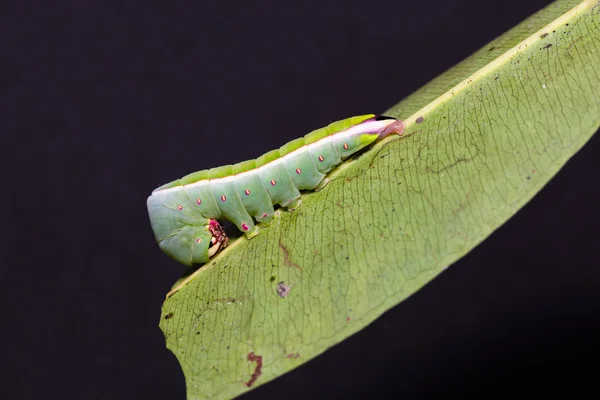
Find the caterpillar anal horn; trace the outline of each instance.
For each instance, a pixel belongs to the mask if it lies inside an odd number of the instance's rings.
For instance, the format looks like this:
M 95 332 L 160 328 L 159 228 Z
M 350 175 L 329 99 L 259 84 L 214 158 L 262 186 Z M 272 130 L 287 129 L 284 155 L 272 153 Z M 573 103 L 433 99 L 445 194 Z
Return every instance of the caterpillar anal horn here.
M 395 133 L 401 136 L 404 132 L 405 126 L 404 122 L 400 120 L 395 120 L 380 133 L 379 138 L 383 138 L 392 133 Z

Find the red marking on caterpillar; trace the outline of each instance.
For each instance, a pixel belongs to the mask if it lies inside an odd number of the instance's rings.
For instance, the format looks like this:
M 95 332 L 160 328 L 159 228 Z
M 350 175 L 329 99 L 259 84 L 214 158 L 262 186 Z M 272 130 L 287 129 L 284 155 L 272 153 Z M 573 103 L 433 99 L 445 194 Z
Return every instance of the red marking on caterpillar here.
M 178 204 L 177 207 L 180 211 L 183 210 L 183 206 L 182 206 Z
M 200 244 L 202 241 L 202 239 L 201 238 L 197 238 L 196 241 L 196 243 Z
M 211 219 L 208 223 L 208 229 L 212 236 L 211 243 L 214 239 L 214 243 L 218 243 L 222 245 L 220 246 L 223 248 L 227 247 L 227 242 L 229 242 L 229 239 L 221 227 L 218 221 Z
M 197 198 L 196 201 L 198 205 L 201 205 L 202 204 L 202 200 L 199 198 Z
M 297 174 L 301 174 L 301 169 L 300 168 L 296 168 L 296 172 Z
M 318 158 L 319 161 L 322 162 L 324 161 L 324 158 L 321 154 Z
M 349 147 L 347 143 L 344 143 L 343 146 L 343 147 L 346 151 Z
M 244 193 L 245 193 L 246 196 L 249 196 L 251 192 L 250 191 L 249 189 L 245 189 Z
M 220 198 L 222 202 L 226 202 L 226 197 L 225 195 L 221 195 Z
M 274 186 L 276 185 L 276 181 L 275 180 L 271 180 L 270 183 L 273 187 Z
M 248 231 L 249 229 L 248 225 L 246 223 L 242 223 L 241 226 L 244 231 Z

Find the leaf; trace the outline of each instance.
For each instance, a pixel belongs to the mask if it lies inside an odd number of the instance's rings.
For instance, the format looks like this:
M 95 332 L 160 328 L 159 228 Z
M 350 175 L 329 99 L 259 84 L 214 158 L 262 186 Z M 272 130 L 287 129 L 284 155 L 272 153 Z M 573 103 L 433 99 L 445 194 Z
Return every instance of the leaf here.
M 535 195 L 579 148 L 588 140 L 600 125 L 600 4 L 597 0 L 580 2 L 558 1 L 498 38 L 391 109 L 387 114 L 407 118 L 407 130 L 403 138 L 388 138 L 354 160 L 343 164 L 332 175 L 332 182 L 320 192 L 306 194 L 299 210 L 282 213 L 253 240 L 240 239 L 189 278 L 164 302 L 160 326 L 165 335 L 168 348 L 178 357 L 186 377 L 188 398 L 230 398 L 265 383 L 306 362 L 367 325 L 391 307 L 404 300 L 481 242 Z

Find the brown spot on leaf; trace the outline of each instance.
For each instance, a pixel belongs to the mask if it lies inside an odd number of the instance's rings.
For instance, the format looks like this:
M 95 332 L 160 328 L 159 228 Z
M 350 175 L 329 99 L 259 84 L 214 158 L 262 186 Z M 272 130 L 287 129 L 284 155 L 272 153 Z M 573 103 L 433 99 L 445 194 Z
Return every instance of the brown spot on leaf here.
M 283 252 L 284 256 L 284 265 L 290 267 L 294 267 L 300 270 L 302 270 L 302 268 L 297 264 L 291 261 L 289 251 L 285 245 L 280 241 L 279 246 Z
M 460 201 L 457 207 L 452 209 L 452 214 L 456 217 L 465 210 L 466 207 L 470 204 L 471 194 L 470 192 L 467 192 L 465 198 Z
M 567 48 L 567 50 L 570 50 L 572 46 L 573 46 L 579 42 L 581 40 L 585 38 L 585 35 L 582 35 L 582 36 L 572 41 L 571 42 Z
M 542 38 L 542 39 L 548 36 L 549 34 L 546 32 L 542 34 L 541 33 L 540 38 Z
M 246 296 L 241 296 L 237 298 L 238 299 L 232 297 L 224 298 L 218 298 L 214 300 L 213 299 L 213 303 L 234 303 L 238 300 L 246 300 L 250 297 Z
M 256 381 L 261 374 L 262 366 L 262 356 L 257 355 L 253 352 L 250 352 L 247 357 L 248 361 L 252 362 L 256 362 L 256 366 L 254 371 L 249 381 L 244 384 L 248 387 L 251 387 Z
M 295 359 L 299 358 L 299 353 L 290 353 L 286 355 L 286 358 L 291 359 Z
M 287 297 L 291 290 L 291 288 L 282 281 L 277 284 L 276 289 L 277 292 L 280 297 L 283 298 Z
M 424 118 L 421 116 L 417 118 L 415 122 L 418 124 L 420 124 L 424 122 Z
M 173 314 L 175 313 L 171 312 L 169 313 L 166 315 L 165 315 L 164 319 L 167 320 L 173 317 L 175 315 Z
M 444 166 L 437 170 L 434 169 L 430 167 L 425 167 L 425 171 L 429 173 L 440 174 L 447 171 L 448 170 L 453 168 L 462 163 L 467 163 L 473 160 L 473 158 L 458 158 L 452 162 L 448 165 Z
M 553 46 L 551 43 L 548 44 L 543 47 L 543 49 L 547 49 Z

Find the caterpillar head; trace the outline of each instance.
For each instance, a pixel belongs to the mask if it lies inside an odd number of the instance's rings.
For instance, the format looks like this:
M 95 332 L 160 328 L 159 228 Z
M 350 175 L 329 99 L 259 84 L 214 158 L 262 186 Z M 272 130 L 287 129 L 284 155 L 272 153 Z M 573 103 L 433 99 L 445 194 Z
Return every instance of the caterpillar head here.
M 392 117 L 369 115 L 368 118 L 352 126 L 334 137 L 336 147 L 340 153 L 342 158 L 346 158 L 377 140 L 385 137 L 392 133 L 396 133 L 401 136 L 404 131 L 405 125 L 402 121 Z
M 209 222 L 209 231 L 212 236 L 210 241 L 211 245 L 208 250 L 208 254 L 209 258 L 212 257 L 227 246 L 228 242 L 228 238 L 218 221 L 210 219 Z
M 204 218 L 198 212 L 194 205 L 188 199 L 180 187 L 163 190 L 157 190 L 147 199 L 147 206 L 153 231 L 159 247 L 170 257 L 183 264 L 189 266 L 198 263 L 205 263 L 227 245 L 228 237 L 216 220 Z

